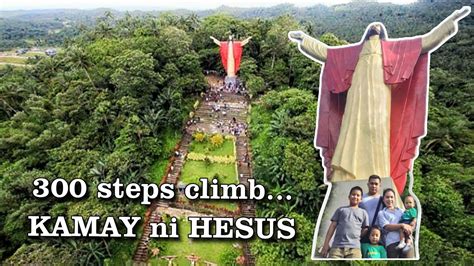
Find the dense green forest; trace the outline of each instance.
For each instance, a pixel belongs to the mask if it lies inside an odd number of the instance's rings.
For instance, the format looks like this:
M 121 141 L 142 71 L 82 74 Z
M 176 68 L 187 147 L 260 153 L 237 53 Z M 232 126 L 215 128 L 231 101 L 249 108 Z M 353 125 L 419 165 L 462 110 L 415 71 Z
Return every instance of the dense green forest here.
M 118 263 L 131 259 L 136 243 L 132 240 L 104 239 L 74 239 L 28 238 L 28 215 L 142 216 L 146 207 L 134 201 L 118 200 L 99 201 L 94 194 L 94 184 L 105 181 L 110 182 L 119 177 L 126 182 L 159 182 L 162 173 L 155 173 L 152 165 L 168 159 L 171 149 L 179 138 L 183 124 L 195 100 L 206 87 L 203 70 L 214 70 L 223 74 L 218 49 L 209 36 L 225 39 L 232 32 L 239 40 L 252 35 L 252 40 L 245 48 L 239 75 L 251 92 L 253 100 L 250 127 L 252 143 L 254 177 L 275 194 L 290 193 L 294 200 L 282 204 L 275 201 L 257 203 L 257 216 L 281 217 L 286 216 L 295 218 L 297 223 L 297 238 L 293 241 L 254 241 L 251 247 L 260 265 L 275 263 L 285 265 L 309 261 L 315 223 L 325 192 L 321 162 L 313 144 L 317 105 L 320 65 L 304 57 L 286 37 L 289 30 L 301 29 L 330 45 L 339 45 L 359 41 L 366 26 L 373 21 L 383 21 L 390 37 L 403 37 L 426 33 L 463 4 L 452 2 L 403 6 L 372 3 L 323 6 L 301 9 L 286 4 L 266 9 L 235 9 L 225 8 L 197 13 L 132 14 L 102 13 L 93 25 L 81 27 L 56 41 L 62 42 L 63 49 L 57 56 L 37 59 L 30 68 L 0 68 L 0 261 L 15 264 L 56 262 L 60 264 L 102 264 L 107 257 Z M 421 201 L 423 212 L 420 241 L 421 261 L 427 264 L 473 264 L 474 204 L 472 199 L 474 183 L 474 109 L 472 65 L 474 23 L 471 15 L 460 23 L 458 34 L 431 56 L 428 134 L 421 142 L 420 155 L 415 164 L 415 192 Z M 82 177 L 89 185 L 89 196 L 81 200 L 48 198 L 39 200 L 32 196 L 33 180 L 39 177 L 72 179 Z M 11 18 L 2 18 L 1 35 L 9 34 L 12 48 L 27 39 L 40 37 L 59 26 L 50 21 L 40 24 L 27 21 L 14 25 Z M 4 29 L 14 29 L 10 34 Z

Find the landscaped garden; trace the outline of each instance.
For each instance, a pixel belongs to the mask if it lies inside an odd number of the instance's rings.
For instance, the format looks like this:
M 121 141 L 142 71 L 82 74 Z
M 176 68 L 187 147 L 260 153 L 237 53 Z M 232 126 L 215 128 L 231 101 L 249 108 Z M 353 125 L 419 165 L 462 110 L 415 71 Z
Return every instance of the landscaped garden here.
M 191 160 L 188 159 L 185 163 L 181 174 L 180 181 L 186 184 L 193 183 L 200 183 L 199 179 L 204 177 L 210 180 L 216 176 L 219 182 L 223 184 L 230 184 L 237 183 L 237 176 L 235 166 L 235 164 L 211 163 L 205 161 L 201 161 Z
M 190 148 L 190 152 L 200 153 L 215 156 L 234 156 L 234 140 L 230 138 L 224 138 L 224 139 L 221 145 L 212 146 L 214 145 L 208 140 L 204 140 L 200 142 L 199 142 L 197 138 L 195 137 L 193 142 L 191 144 Z M 215 137 L 217 141 L 219 137 Z M 203 133 L 199 133 L 197 134 L 201 134 Z
M 211 179 L 217 176 L 220 183 L 229 184 L 238 183 L 236 168 L 235 143 L 234 138 L 230 137 L 225 137 L 219 134 L 208 136 L 206 134 L 198 132 L 194 134 L 184 166 L 181 174 L 180 181 L 186 184 L 199 182 L 199 178 L 205 177 Z
M 241 250 L 236 244 L 235 240 L 224 240 L 214 241 L 195 239 L 191 239 L 187 237 L 190 232 L 190 223 L 185 219 L 179 219 L 178 224 L 180 239 L 153 239 L 150 243 L 150 250 L 157 252 L 156 256 L 149 261 L 149 265 L 168 265 L 166 260 L 159 257 L 170 256 L 177 256 L 173 261 L 174 265 L 190 265 L 190 261 L 185 257 L 192 255 L 192 254 L 200 258 L 196 265 L 205 265 L 205 262 L 211 262 L 220 265 L 229 265 L 234 264 L 237 257 L 241 255 Z
M 180 176 L 180 182 L 185 184 L 194 183 L 200 184 L 199 178 L 207 178 L 210 182 L 213 178 L 217 178 L 220 184 L 239 184 L 237 175 L 235 151 L 235 142 L 233 138 L 229 137 L 225 137 L 219 134 L 208 136 L 200 132 L 194 134 L 187 157 Z M 232 211 L 236 210 L 237 206 L 236 202 L 218 201 L 207 201 L 206 203 L 212 204 L 218 208 L 224 208 Z

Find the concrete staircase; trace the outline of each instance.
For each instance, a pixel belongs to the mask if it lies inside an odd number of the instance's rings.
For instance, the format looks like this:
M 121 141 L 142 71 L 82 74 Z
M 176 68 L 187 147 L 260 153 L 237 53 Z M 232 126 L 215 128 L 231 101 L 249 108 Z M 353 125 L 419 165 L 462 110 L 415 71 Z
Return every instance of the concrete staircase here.
M 173 183 L 177 189 L 177 183 L 179 179 L 192 138 L 192 134 L 198 129 L 203 131 L 204 133 L 211 134 L 217 131 L 215 126 L 218 122 L 229 123 L 234 117 L 238 123 L 246 123 L 248 115 L 248 99 L 244 96 L 226 92 L 221 92 L 222 96 L 218 103 L 221 109 L 218 113 L 212 110 L 214 101 L 205 102 L 203 98 L 201 103 L 195 112 L 195 118 L 199 117 L 200 121 L 187 127 L 178 147 L 179 155 L 171 158 L 172 167 L 166 175 L 166 183 Z M 175 205 L 174 202 L 158 200 L 152 203 L 147 212 L 150 216 L 145 219 L 143 233 L 136 250 L 133 259 L 135 263 L 146 263 L 148 260 L 148 244 L 150 240 L 151 229 L 150 222 L 157 222 L 161 221 L 161 212 Z M 239 178 L 239 182 L 245 185 L 248 191 L 249 180 L 252 176 L 251 165 L 251 153 L 248 136 L 236 136 L 236 154 L 238 162 L 237 170 Z M 255 217 L 255 204 L 252 200 L 239 201 L 240 216 Z M 255 258 L 251 252 L 249 242 L 243 242 L 243 248 L 246 265 L 255 265 Z M 227 112 L 225 116 L 221 113 L 223 111 Z M 223 108 L 225 103 L 228 108 Z

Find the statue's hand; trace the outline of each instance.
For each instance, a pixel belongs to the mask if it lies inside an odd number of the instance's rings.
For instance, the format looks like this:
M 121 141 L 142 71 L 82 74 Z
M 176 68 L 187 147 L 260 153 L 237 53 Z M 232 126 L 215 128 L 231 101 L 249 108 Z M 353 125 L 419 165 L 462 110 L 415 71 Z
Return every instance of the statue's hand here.
M 296 41 L 294 42 L 301 41 L 302 41 L 304 37 L 305 34 L 301 31 L 290 31 L 288 34 L 288 36 L 291 41 Z
M 213 40 L 213 42 L 219 46 L 220 46 L 220 41 L 215 38 L 212 36 L 209 37 Z
M 241 42 L 241 46 L 243 46 L 247 44 L 250 40 L 252 37 L 253 36 L 251 36 L 247 38 Z
M 453 20 L 456 21 L 457 21 L 463 18 L 468 15 L 471 11 L 471 7 L 469 6 L 464 6 L 459 10 L 454 11 L 452 15 L 451 15 Z

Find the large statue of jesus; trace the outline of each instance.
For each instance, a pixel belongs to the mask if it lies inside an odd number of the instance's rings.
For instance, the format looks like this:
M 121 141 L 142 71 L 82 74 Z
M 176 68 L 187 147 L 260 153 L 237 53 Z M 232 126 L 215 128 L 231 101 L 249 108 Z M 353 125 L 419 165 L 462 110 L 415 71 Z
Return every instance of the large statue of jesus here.
M 419 138 L 424 136 L 426 131 L 428 72 L 429 54 L 441 45 L 456 33 L 458 21 L 470 13 L 470 6 L 454 12 L 439 25 L 427 34 L 411 38 L 388 39 L 385 28 L 381 23 L 373 23 L 369 25 L 361 42 L 356 44 L 332 48 L 300 31 L 291 31 L 288 38 L 298 43 L 299 50 L 308 57 L 325 64 L 321 77 L 317 131 L 314 142 L 321 151 L 327 180 L 338 181 L 365 179 L 374 174 L 385 177 L 391 177 L 400 195 L 405 188 L 406 176 L 418 151 Z
M 222 63 L 227 73 L 227 77 L 232 79 L 235 78 L 237 72 L 238 72 L 240 64 L 242 53 L 242 47 L 247 44 L 252 37 L 248 37 L 248 38 L 242 41 L 234 41 L 231 34 L 228 41 L 222 41 L 222 42 L 211 36 L 210 37 L 220 48 L 220 52 Z

